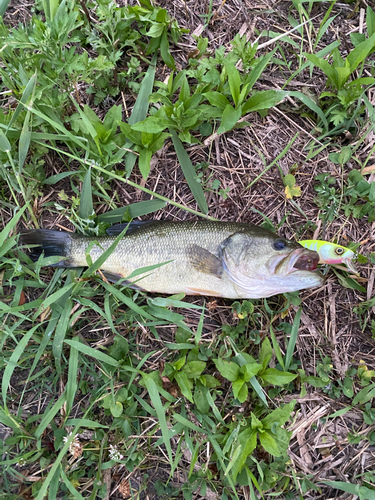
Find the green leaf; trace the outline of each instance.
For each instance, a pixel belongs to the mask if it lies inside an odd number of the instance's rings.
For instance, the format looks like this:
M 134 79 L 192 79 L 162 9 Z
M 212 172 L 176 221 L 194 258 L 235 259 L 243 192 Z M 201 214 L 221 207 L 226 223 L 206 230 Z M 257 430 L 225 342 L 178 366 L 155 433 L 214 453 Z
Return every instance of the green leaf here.
M 217 368 L 222 376 L 228 380 L 232 382 L 236 381 L 238 379 L 240 372 L 240 368 L 236 363 L 224 361 L 225 360 L 218 358 L 220 359 L 217 359 L 213 360 Z
M 191 402 L 193 403 L 193 396 L 191 390 L 192 384 L 189 380 L 185 373 L 183 371 L 181 372 L 177 372 L 175 375 L 175 379 L 177 382 L 183 395 Z
M 72 340 L 65 340 L 64 343 L 69 345 L 74 348 L 78 351 L 95 359 L 103 362 L 111 366 L 118 367 L 120 366 L 119 362 L 106 354 L 98 350 L 92 348 L 74 339 Z
M 68 299 L 65 303 L 59 319 L 57 324 L 52 346 L 53 355 L 54 355 L 56 369 L 58 374 L 61 374 L 64 367 L 62 365 L 61 360 L 63 345 L 64 340 L 69 327 L 70 317 L 73 305 L 72 300 Z
M 0 249 L 4 244 L 6 240 L 7 242 L 9 235 L 9 234 L 15 227 L 21 217 L 25 211 L 27 207 L 27 205 L 23 205 L 25 206 L 18 210 L 14 216 L 8 223 L 0 233 Z
M 259 356 L 259 362 L 262 366 L 263 369 L 267 369 L 266 368 L 273 355 L 273 351 L 272 348 L 271 343 L 268 337 L 267 337 L 263 340 Z
M 2 396 L 5 407 L 6 405 L 6 395 L 7 391 L 10 386 L 10 380 L 19 360 L 25 349 L 30 339 L 36 330 L 40 326 L 38 324 L 26 332 L 14 349 L 6 365 L 2 378 Z
M 92 198 L 91 175 L 91 166 L 87 171 L 85 175 L 82 187 L 81 197 L 80 200 L 79 215 L 81 219 L 87 219 L 94 214 L 93 202 Z
M 73 419 L 68 419 L 65 423 L 66 426 L 76 426 L 92 428 L 109 428 L 108 426 L 100 423 L 99 422 L 84 418 L 71 418 Z
M 20 175 L 23 169 L 24 163 L 28 153 L 31 139 L 31 131 L 29 125 L 30 117 L 31 115 L 30 110 L 28 110 L 24 121 L 20 137 L 19 144 L 19 162 L 18 171 Z
M 240 400 L 241 404 L 246 399 L 247 395 L 247 387 L 246 382 L 241 378 L 239 378 L 232 382 L 232 386 L 233 392 L 235 398 Z M 243 394 L 243 392 L 240 391 L 244 388 L 242 387 L 246 387 L 246 391 L 245 389 L 246 394 L 245 399 L 241 401 L 239 396 L 240 392 Z
M 133 125 L 144 120 L 147 116 L 149 105 L 149 97 L 152 93 L 156 69 L 157 55 L 155 54 L 152 59 L 151 63 L 142 81 L 140 89 L 135 103 L 130 117 L 128 121 L 129 125 Z
M 11 146 L 9 141 L 2 130 L 0 128 L 0 150 L 4 152 L 10 152 L 11 150 Z
M 253 377 L 262 369 L 262 365 L 257 363 L 250 363 L 252 364 L 247 364 L 242 367 L 241 368 L 241 372 L 244 380 L 247 382 Z
M 68 416 L 72 409 L 74 404 L 74 400 L 76 396 L 78 385 L 77 379 L 78 365 L 78 351 L 72 346 L 70 350 L 69 362 L 68 375 L 68 379 L 66 387 L 66 415 Z
M 164 408 L 161 401 L 158 388 L 153 379 L 144 373 L 143 378 L 145 384 L 159 420 L 160 427 L 162 434 L 164 444 L 166 448 L 170 464 L 174 464 L 170 440 L 170 435 L 167 424 L 165 414 Z M 173 465 L 171 473 L 173 474 L 174 470 Z
M 171 123 L 169 119 L 163 117 L 153 116 L 149 116 L 144 120 L 136 123 L 132 126 L 132 130 L 142 132 L 146 132 L 150 133 L 155 134 L 159 133 L 165 130 Z
M 183 371 L 189 379 L 198 378 L 204 370 L 206 367 L 206 363 L 203 361 L 190 361 L 185 364 Z
M 0 16 L 3 16 L 11 0 L 0 0 Z
M 111 402 L 110 407 L 110 411 L 113 417 L 117 418 L 120 417 L 123 411 L 123 406 L 121 402 Z
M 319 117 L 324 125 L 325 128 L 328 129 L 328 123 L 325 115 L 322 110 L 316 102 L 312 99 L 303 93 L 299 91 L 293 91 L 289 93 L 289 95 L 298 99 L 310 109 L 319 116 Z
M 279 449 L 277 442 L 270 432 L 268 431 L 258 434 L 260 442 L 263 447 L 267 452 L 276 457 L 280 457 L 282 454 Z
M 176 69 L 174 60 L 170 52 L 169 48 L 169 44 L 167 36 L 167 28 L 165 28 L 161 36 L 160 47 L 160 53 L 163 60 L 168 67 L 172 69 Z
M 282 101 L 290 92 L 275 90 L 268 90 L 266 91 L 260 91 L 255 94 L 246 101 L 242 107 L 242 116 L 250 112 L 268 109 L 274 106 Z
M 270 431 L 274 424 L 280 425 L 278 426 L 284 425 L 287 421 L 291 419 L 291 415 L 294 409 L 297 400 L 292 400 L 291 402 L 285 405 L 278 408 L 269 414 L 262 420 L 262 424 L 264 429 L 269 429 Z
M 375 35 L 375 13 L 373 9 L 369 6 L 367 6 L 366 13 L 366 22 L 368 35 L 371 37 L 374 33 Z
M 223 110 L 230 104 L 228 100 L 222 93 L 214 91 L 210 92 L 208 92 L 203 94 L 208 100 L 211 105 L 221 108 Z
M 150 164 L 152 156 L 152 151 L 148 149 L 142 149 L 139 155 L 139 168 L 142 175 L 146 181 L 150 172 Z
M 222 134 L 232 129 L 237 123 L 241 116 L 241 109 L 236 109 L 231 106 L 232 105 L 227 105 L 224 110 L 222 114 L 220 127 L 219 128 L 217 132 L 218 134 Z
M 246 82 L 249 86 L 249 90 L 251 90 L 256 82 L 259 78 L 261 75 L 263 71 L 270 61 L 275 53 L 277 49 L 277 46 L 276 48 L 266 55 L 262 57 L 259 58 L 257 63 L 253 69 L 251 71 L 248 78 L 247 77 Z
M 247 429 L 239 434 L 239 441 L 242 446 L 242 452 L 236 464 L 233 468 L 233 474 L 235 478 L 240 471 L 241 471 L 245 464 L 247 459 L 252 453 L 256 447 L 257 443 L 257 434 L 256 430 L 251 429 Z
M 154 54 L 150 65 L 142 81 L 140 89 L 130 117 L 128 121 L 129 125 L 133 125 L 138 122 L 145 120 L 147 116 L 149 105 L 149 98 L 153 89 L 156 68 L 157 54 Z M 129 176 L 135 164 L 137 157 L 134 153 L 126 152 L 125 159 L 126 171 Z M 131 150 L 133 143 L 128 140 L 123 147 Z
M 375 32 L 370 37 L 363 42 L 358 45 L 354 49 L 350 51 L 346 60 L 349 67 L 349 74 L 355 71 L 360 64 L 364 61 L 370 52 L 375 46 Z
M 304 56 L 316 66 L 321 69 L 330 80 L 337 86 L 337 82 L 336 73 L 334 69 L 325 59 L 318 57 L 314 54 L 312 54 L 304 53 Z
M 297 339 L 300 324 L 300 320 L 302 311 L 301 307 L 300 307 L 297 312 L 294 319 L 291 333 L 287 348 L 287 350 L 285 358 L 285 371 L 289 370 L 290 362 L 291 362 Z
M 33 74 L 26 86 L 21 98 L 8 124 L 7 131 L 11 128 L 13 124 L 16 120 L 21 112 L 24 108 L 24 105 L 28 100 L 30 96 L 33 92 L 36 84 L 36 74 L 37 73 Z
M 124 214 L 128 214 L 130 219 L 138 217 L 152 213 L 165 207 L 168 204 L 164 201 L 156 199 L 152 199 L 154 200 L 149 200 L 135 203 L 128 205 L 112 210 L 98 216 L 98 221 L 113 224 L 122 222 Z
M 146 33 L 146 35 L 152 38 L 156 38 L 160 37 L 164 30 L 164 24 L 160 23 L 152 23 L 151 27 L 150 28 Z
M 261 374 L 261 378 L 266 382 L 278 386 L 282 386 L 288 384 L 297 377 L 297 374 L 293 374 L 289 372 L 285 371 L 280 371 L 274 368 L 268 368 Z
M 200 209 L 204 214 L 208 214 L 208 208 L 207 204 L 202 187 L 196 180 L 196 173 L 194 168 L 189 157 L 175 131 L 174 130 L 170 130 L 171 135 L 175 150 L 183 172 L 187 182 Z
M 228 80 L 231 93 L 236 109 L 240 101 L 239 100 L 241 84 L 241 78 L 239 72 L 235 66 L 233 64 L 226 62 L 225 65 L 228 75 Z

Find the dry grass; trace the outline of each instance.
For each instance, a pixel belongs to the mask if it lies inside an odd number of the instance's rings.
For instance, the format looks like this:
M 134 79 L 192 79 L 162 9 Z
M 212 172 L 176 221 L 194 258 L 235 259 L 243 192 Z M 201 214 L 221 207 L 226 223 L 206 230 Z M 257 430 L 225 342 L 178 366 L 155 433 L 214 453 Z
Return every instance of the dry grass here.
M 211 180 L 218 179 L 223 189 L 230 188 L 225 200 L 214 192 L 206 194 L 210 215 L 220 220 L 233 220 L 258 224 L 262 222 L 261 212 L 276 225 L 285 220 L 279 233 L 288 238 L 312 238 L 312 231 L 306 224 L 307 220 L 319 224 L 319 210 L 315 202 L 314 179 L 317 174 L 327 172 L 340 179 L 342 171 L 328 159 L 328 153 L 349 142 L 345 137 L 313 158 L 307 160 L 312 128 L 310 120 L 300 114 L 299 103 L 290 99 L 263 118 L 254 113 L 248 117 L 249 126 L 228 133 L 215 139 L 210 146 L 198 145 L 188 150 L 193 163 L 207 162 Z M 353 445 L 349 434 L 367 435 L 371 429 L 364 423 L 362 412 L 354 408 L 340 417 L 329 420 L 331 414 L 350 405 L 350 400 L 344 396 L 333 400 L 320 389 L 310 387 L 307 395 L 291 394 L 290 399 L 297 398 L 299 410 L 291 427 L 293 434 L 289 451 L 291 466 L 298 478 L 307 477 L 320 488 L 303 497 L 301 480 L 297 479 L 302 497 L 306 499 L 352 498 L 349 494 L 335 492 L 319 482 L 325 479 L 354 482 L 358 476 L 375 468 L 375 447 L 364 439 Z M 316 376 L 316 365 L 327 356 L 331 357 L 334 374 L 342 378 L 349 366 L 358 366 L 362 359 L 370 369 L 375 366 L 375 347 L 369 325 L 363 330 L 354 307 L 374 296 L 375 268 L 367 264 L 360 267 L 361 283 L 367 290 L 367 295 L 341 286 L 332 271 L 321 289 L 302 292 L 303 312 L 297 343 L 298 358 L 307 375 Z M 213 50 L 223 45 L 230 49 L 230 42 L 238 32 L 245 33 L 252 42 L 262 30 L 282 32 L 291 29 L 287 18 L 292 2 L 264 0 L 260 1 L 213 0 L 211 10 L 209 2 L 175 0 L 168 2 L 159 2 L 178 20 L 179 25 L 197 33 L 201 32 L 206 19 L 211 18 L 203 34 L 209 38 L 209 49 Z M 156 156 L 146 187 L 190 208 L 198 209 L 183 176 L 170 140 Z M 104 479 L 111 492 L 107 498 L 116 499 L 138 491 L 147 471 L 148 484 L 141 498 L 158 498 L 153 485 L 157 479 L 167 481 L 168 468 L 162 457 L 147 456 L 141 467 L 130 473 L 121 467 L 106 471 Z M 320 229 L 319 239 L 361 242 L 360 253 L 367 254 L 375 249 L 375 224 L 341 215 Z M 367 2 L 360 2 L 358 8 L 353 4 L 337 3 L 332 12 L 338 14 L 316 50 L 340 38 L 344 52 L 350 32 L 360 29 L 360 14 Z M 69 181 L 65 180 L 53 186 L 45 186 L 34 210 L 43 228 L 72 227 L 63 216 L 57 216 L 44 206 L 46 202 L 59 201 L 58 194 L 63 189 L 68 196 L 73 196 Z M 210 345 L 218 338 L 222 324 L 236 324 L 229 301 L 209 301 L 202 340 Z M 174 328 L 159 328 L 160 344 L 143 326 L 131 334 L 136 344 L 157 352 L 149 358 L 144 368 L 148 370 L 158 369 L 164 352 L 159 350 L 164 341 L 174 341 Z M 269 165 L 297 134 L 297 138 L 292 147 L 278 164 L 284 175 L 293 168 L 303 195 L 293 203 L 285 199 L 283 182 L 276 164 L 255 183 L 252 182 L 265 170 L 261 155 Z M 113 337 L 93 311 L 86 314 L 86 328 L 76 333 L 83 338 L 90 338 L 93 347 L 109 345 Z M 293 69 L 271 64 L 258 83 L 258 90 L 281 88 Z M 293 90 L 307 89 L 318 96 L 323 89 L 324 78 L 316 68 L 312 76 L 305 70 L 286 87 Z M 143 192 L 114 181 L 112 187 L 123 205 L 149 198 Z M 4 19 L 8 24 L 26 21 L 32 4 L 12 2 Z M 187 66 L 189 52 L 194 46 L 192 37 L 188 34 L 172 51 L 181 69 Z M 156 218 L 186 220 L 191 216 L 187 212 L 168 205 Z M 41 412 L 49 400 L 35 400 L 31 393 L 24 404 L 24 412 L 28 415 Z M 45 158 L 46 176 L 54 175 L 64 168 L 57 157 L 49 152 Z M 189 457 L 187 453 L 175 474 L 172 484 L 184 484 L 189 466 Z M 373 144 L 373 133 L 369 133 L 355 153 L 359 161 L 366 158 Z M 326 9 L 326 3 L 315 3 L 311 13 L 315 34 Z M 146 447 L 150 428 L 156 423 L 146 418 L 141 426 Z M 188 316 L 189 326 L 196 328 L 200 315 L 191 311 Z M 39 471 L 32 469 L 22 473 L 33 482 Z M 128 109 L 134 104 L 134 95 L 123 95 Z M 0 213 L 5 224 L 10 217 L 10 212 L 3 206 Z M 158 78 L 166 77 L 169 71 L 161 65 L 158 69 Z M 142 185 L 144 181 L 135 170 L 132 180 Z M 344 176 L 357 164 L 351 160 L 345 167 Z M 244 498 L 249 499 L 249 491 L 245 487 L 237 493 Z M 295 310 L 291 309 L 284 321 L 293 321 Z M 286 54 L 291 54 L 290 45 L 280 42 Z M 219 498 L 211 491 L 207 490 L 205 499 Z M 118 330 L 125 336 L 130 335 L 125 325 Z M 97 214 L 106 211 L 108 206 L 97 206 Z M 191 302 L 202 305 L 204 299 L 190 298 Z M 82 87 L 80 94 L 82 102 L 88 101 Z M 356 145 L 361 137 L 350 138 L 351 145 Z M 375 94 L 371 91 L 368 96 L 375 106 Z M 285 349 L 284 336 L 279 336 L 280 346 Z M 263 335 L 267 335 L 269 325 L 265 321 Z M 249 414 L 251 402 L 241 410 Z M 293 38 L 300 44 L 300 34 L 293 34 Z M 306 36 L 304 50 L 312 43 Z M 25 300 L 35 299 L 31 290 Z M 201 456 L 197 468 L 205 463 Z M 276 298 L 272 301 L 276 306 L 281 299 Z M 123 103 L 120 95 L 115 104 Z M 77 409 L 85 404 L 83 399 Z

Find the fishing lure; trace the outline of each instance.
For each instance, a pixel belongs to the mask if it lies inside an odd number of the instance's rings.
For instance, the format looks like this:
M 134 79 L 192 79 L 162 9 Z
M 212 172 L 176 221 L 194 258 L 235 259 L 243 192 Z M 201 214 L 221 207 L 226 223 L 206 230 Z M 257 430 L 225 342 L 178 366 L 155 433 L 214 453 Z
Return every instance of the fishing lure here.
M 302 246 L 308 249 L 316 251 L 319 255 L 320 260 L 319 261 L 320 264 L 345 264 L 348 268 L 350 270 L 355 273 L 358 273 L 357 269 L 356 269 L 352 260 L 355 256 L 355 253 L 351 250 L 347 248 L 337 244 L 325 241 L 319 240 L 304 240 L 299 242 Z

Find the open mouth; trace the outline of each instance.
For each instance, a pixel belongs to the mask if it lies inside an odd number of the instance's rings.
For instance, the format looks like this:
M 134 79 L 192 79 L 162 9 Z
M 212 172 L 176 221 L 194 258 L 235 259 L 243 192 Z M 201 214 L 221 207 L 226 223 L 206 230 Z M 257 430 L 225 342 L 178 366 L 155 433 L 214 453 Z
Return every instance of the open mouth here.
M 296 248 L 292 253 L 287 256 L 279 256 L 273 259 L 270 265 L 270 273 L 280 275 L 287 275 L 299 271 L 316 271 L 319 261 L 319 256 L 317 252 L 303 248 Z
M 299 270 L 312 271 L 316 270 L 319 260 L 319 256 L 317 252 L 300 248 L 302 249 L 297 248 L 289 257 L 288 270 L 287 269 L 288 274 Z
M 319 260 L 319 255 L 315 252 L 312 251 L 307 254 L 305 253 L 299 256 L 293 266 L 294 269 L 298 270 L 302 270 L 313 271 L 317 269 L 317 267 Z

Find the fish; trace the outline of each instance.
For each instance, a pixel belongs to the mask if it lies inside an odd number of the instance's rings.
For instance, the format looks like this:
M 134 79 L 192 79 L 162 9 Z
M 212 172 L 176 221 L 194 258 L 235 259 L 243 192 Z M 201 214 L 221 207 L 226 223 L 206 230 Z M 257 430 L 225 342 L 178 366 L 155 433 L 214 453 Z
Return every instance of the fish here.
M 116 237 L 126 228 L 126 232 L 99 270 L 110 281 L 125 280 L 128 285 L 151 293 L 199 295 L 221 297 L 231 299 L 269 297 L 278 294 L 316 287 L 323 283 L 324 277 L 316 270 L 319 259 L 318 253 L 302 247 L 299 243 L 285 239 L 266 229 L 251 224 L 208 220 L 192 221 L 134 221 L 128 224 L 117 224 L 107 229 L 108 236 L 89 237 L 63 231 L 45 230 L 25 230 L 20 233 L 19 244 L 29 247 L 29 256 L 34 262 L 41 256 L 61 256 L 63 260 L 56 265 L 62 267 L 88 267 L 87 255 L 94 263 L 114 242 Z M 161 264 L 161 266 L 135 277 L 131 276 L 136 270 Z
M 319 256 L 319 264 L 344 264 L 353 272 L 358 274 L 358 271 L 352 261 L 356 254 L 351 250 L 343 246 L 333 243 L 321 240 L 303 240 L 298 242 L 304 247 L 311 250 L 318 252 Z

